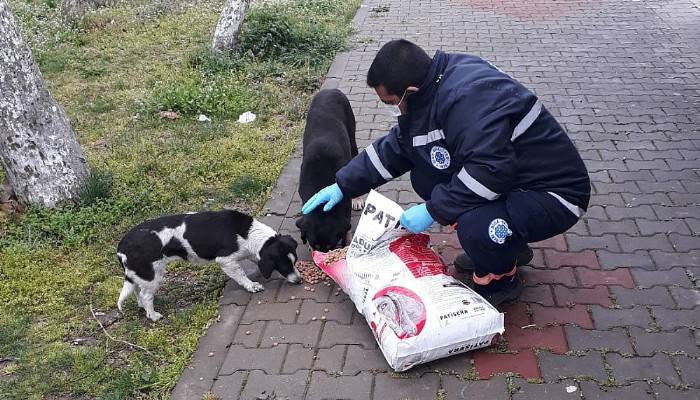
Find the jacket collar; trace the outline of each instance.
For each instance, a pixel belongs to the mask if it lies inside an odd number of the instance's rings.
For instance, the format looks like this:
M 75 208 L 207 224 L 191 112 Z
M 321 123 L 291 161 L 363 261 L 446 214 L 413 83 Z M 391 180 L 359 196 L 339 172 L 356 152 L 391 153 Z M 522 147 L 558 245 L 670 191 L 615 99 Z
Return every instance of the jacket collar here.
M 443 75 L 448 63 L 448 55 L 441 50 L 437 50 L 432 60 L 431 66 L 424 80 L 419 87 L 419 91 L 406 98 L 408 109 L 408 114 L 397 117 L 402 132 L 408 132 L 410 121 L 415 118 L 417 114 L 423 114 L 426 106 L 431 104 L 438 87 L 442 79 Z
M 428 73 L 419 88 L 419 91 L 406 99 L 410 108 L 416 107 L 417 108 L 427 103 L 431 102 L 434 95 L 442 79 L 443 74 L 448 62 L 448 55 L 441 50 L 437 50 L 432 60 L 431 66 Z

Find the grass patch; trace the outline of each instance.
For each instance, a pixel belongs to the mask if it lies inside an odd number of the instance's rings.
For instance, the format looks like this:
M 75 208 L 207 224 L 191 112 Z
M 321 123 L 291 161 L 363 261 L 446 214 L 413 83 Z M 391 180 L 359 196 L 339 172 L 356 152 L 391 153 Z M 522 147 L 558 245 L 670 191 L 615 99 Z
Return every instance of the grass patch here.
M 188 361 L 202 332 L 217 314 L 217 300 L 226 278 L 217 267 L 193 267 L 187 264 L 173 264 L 156 298 L 156 307 L 166 318 L 153 325 L 130 298 L 123 316 L 114 311 L 124 276 L 115 258 L 115 247 L 124 232 L 144 219 L 168 213 L 219 208 L 233 204 L 258 214 L 301 133 L 306 109 L 336 51 L 342 47 L 359 1 L 317 0 L 253 5 L 244 49 L 235 54 L 212 53 L 208 48 L 224 0 L 197 0 L 190 2 L 127 0 L 89 12 L 71 27 L 66 27 L 55 2 L 10 1 L 22 33 L 32 49 L 51 92 L 69 116 L 93 170 L 78 204 L 65 204 L 53 210 L 31 207 L 24 215 L 0 220 L 0 356 L 12 359 L 0 381 L 0 399 L 40 399 L 49 396 L 115 399 L 167 397 Z M 158 358 L 108 340 L 91 316 L 90 301 L 112 336 L 149 348 Z M 239 113 L 252 110 L 259 117 L 253 124 L 237 124 Z M 179 113 L 178 120 L 160 119 L 157 112 L 168 109 Z M 267 36 L 259 43 L 252 43 L 252 29 Z M 279 29 L 288 29 L 292 40 L 275 34 Z M 200 112 L 210 117 L 211 122 L 198 122 Z

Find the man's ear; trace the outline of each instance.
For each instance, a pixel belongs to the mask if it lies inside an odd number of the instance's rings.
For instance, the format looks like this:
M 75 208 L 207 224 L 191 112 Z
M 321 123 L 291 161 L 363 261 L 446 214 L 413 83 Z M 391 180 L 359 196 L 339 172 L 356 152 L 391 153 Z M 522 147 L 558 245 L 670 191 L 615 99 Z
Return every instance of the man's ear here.
M 258 263 L 258 267 L 262 275 L 265 279 L 269 279 L 271 275 L 273 270 L 275 269 L 275 264 L 270 258 L 266 257 L 265 258 L 261 258 L 259 262 Z

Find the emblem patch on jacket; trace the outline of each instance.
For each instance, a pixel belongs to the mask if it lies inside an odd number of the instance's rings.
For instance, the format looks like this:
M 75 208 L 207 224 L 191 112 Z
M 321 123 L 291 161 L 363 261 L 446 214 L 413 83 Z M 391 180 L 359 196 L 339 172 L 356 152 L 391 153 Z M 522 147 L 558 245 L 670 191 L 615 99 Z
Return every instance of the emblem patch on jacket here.
M 434 166 L 438 169 L 445 169 L 449 167 L 451 159 L 448 151 L 444 148 L 440 146 L 433 146 L 431 150 L 431 161 Z
M 491 221 L 488 230 L 489 236 L 492 241 L 498 244 L 504 244 L 508 236 L 512 235 L 513 232 L 509 229 L 507 222 L 502 219 L 498 218 Z

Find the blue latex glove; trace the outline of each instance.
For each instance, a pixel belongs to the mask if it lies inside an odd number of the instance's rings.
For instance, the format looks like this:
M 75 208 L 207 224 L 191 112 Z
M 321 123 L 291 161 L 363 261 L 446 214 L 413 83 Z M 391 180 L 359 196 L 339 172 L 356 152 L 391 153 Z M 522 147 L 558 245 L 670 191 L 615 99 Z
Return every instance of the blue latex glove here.
M 428 229 L 433 224 L 434 220 L 428 211 L 425 203 L 411 207 L 405 211 L 400 218 L 401 225 L 411 232 L 414 233 L 419 233 Z
M 325 203 L 323 211 L 327 212 L 343 199 L 343 194 L 337 183 L 322 189 L 313 196 L 302 206 L 302 214 L 308 214 L 322 204 Z

